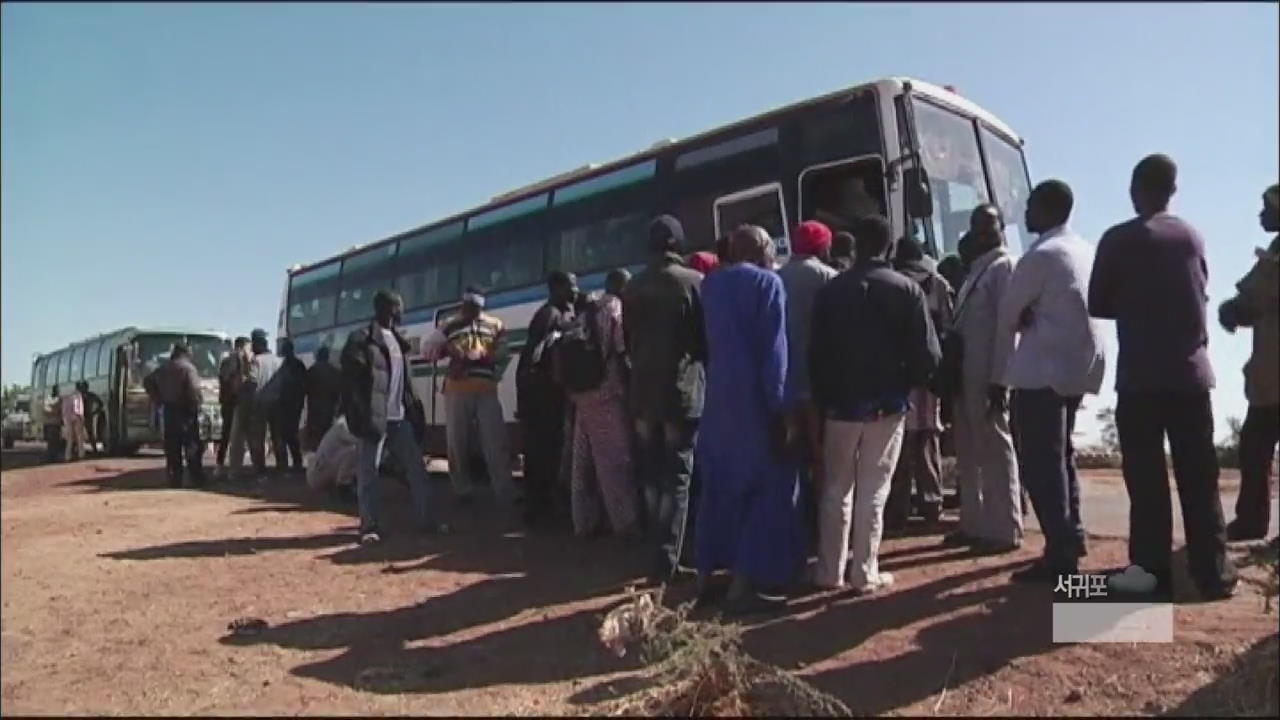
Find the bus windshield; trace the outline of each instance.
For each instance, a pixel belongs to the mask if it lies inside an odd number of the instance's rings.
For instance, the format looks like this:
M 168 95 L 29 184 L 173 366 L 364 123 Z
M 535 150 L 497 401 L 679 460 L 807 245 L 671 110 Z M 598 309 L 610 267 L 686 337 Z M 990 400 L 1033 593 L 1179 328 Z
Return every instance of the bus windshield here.
M 1026 245 L 1026 234 L 1023 228 L 1027 185 L 1021 151 L 985 127 L 981 131 L 983 149 L 979 150 L 979 132 L 972 119 L 926 101 L 918 99 L 913 105 L 913 114 L 922 163 L 929 176 L 933 201 L 933 215 L 928 221 L 932 226 L 934 239 L 940 256 L 957 252 L 960 237 L 968 230 L 970 213 L 979 205 L 994 201 L 1000 209 L 1006 225 L 1006 238 L 1010 251 L 1016 254 Z M 982 161 L 982 150 L 986 152 L 996 198 L 990 198 Z
M 212 335 L 187 335 L 166 333 L 140 335 L 134 340 L 138 351 L 136 356 L 143 378 L 164 363 L 169 357 L 175 343 L 184 342 L 191 348 L 194 363 L 200 376 L 206 378 L 217 377 L 218 366 L 223 353 L 227 348 L 226 341 L 220 337 Z
M 1013 143 L 980 123 L 980 133 L 989 171 L 996 204 L 1000 207 L 1006 224 L 1005 237 L 1011 249 L 1030 248 L 1031 238 L 1025 226 L 1025 211 L 1030 189 L 1022 151 Z

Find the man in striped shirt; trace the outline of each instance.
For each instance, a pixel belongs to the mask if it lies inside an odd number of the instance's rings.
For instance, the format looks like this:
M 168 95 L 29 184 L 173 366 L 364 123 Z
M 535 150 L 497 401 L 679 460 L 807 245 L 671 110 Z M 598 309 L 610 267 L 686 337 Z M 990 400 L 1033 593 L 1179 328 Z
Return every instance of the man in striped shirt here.
M 473 427 L 479 434 L 479 441 L 492 487 L 501 499 L 510 502 L 516 498 L 511 476 L 509 444 L 502 406 L 497 392 L 499 380 L 498 361 L 505 353 L 503 338 L 504 326 L 499 319 L 483 312 L 485 297 L 473 287 L 464 292 L 462 309 L 440 328 L 447 339 L 445 349 L 449 362 L 445 385 L 447 446 L 451 479 L 456 494 L 465 501 L 470 498 L 472 490 L 469 462 Z

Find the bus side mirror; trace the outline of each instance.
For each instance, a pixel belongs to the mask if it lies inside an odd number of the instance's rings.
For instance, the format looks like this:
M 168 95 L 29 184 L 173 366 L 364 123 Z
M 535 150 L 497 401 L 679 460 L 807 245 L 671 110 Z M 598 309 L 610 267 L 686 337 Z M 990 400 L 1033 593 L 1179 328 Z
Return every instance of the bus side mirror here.
M 903 181 L 904 199 L 909 216 L 913 218 L 927 218 L 932 216 L 933 205 L 928 175 L 924 168 L 912 167 L 903 170 Z

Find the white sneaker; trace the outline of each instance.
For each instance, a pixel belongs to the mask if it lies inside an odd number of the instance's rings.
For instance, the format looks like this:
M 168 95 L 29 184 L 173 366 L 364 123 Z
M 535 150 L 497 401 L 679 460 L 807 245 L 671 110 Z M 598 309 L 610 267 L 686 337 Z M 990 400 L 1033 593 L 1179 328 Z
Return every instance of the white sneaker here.
M 381 542 L 381 536 L 375 531 L 371 531 L 362 534 L 360 538 L 360 545 L 367 546 L 376 544 Z
M 871 594 L 889 587 L 893 585 L 894 581 L 893 574 L 886 572 L 880 572 L 877 577 L 854 590 L 855 595 L 860 595 Z

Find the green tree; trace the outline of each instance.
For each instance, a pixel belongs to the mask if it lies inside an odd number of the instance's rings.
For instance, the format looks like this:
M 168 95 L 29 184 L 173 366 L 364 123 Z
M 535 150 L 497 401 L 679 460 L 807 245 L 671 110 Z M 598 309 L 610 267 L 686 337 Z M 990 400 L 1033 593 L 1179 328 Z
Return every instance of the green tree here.
M 23 386 L 14 384 L 3 387 L 2 404 L 3 414 L 7 415 L 14 409 L 18 395 L 23 393 L 28 389 Z
M 1115 418 L 1115 410 L 1111 407 L 1105 407 L 1097 411 L 1095 417 L 1101 424 L 1101 441 L 1104 448 L 1109 452 L 1116 453 L 1120 452 L 1120 446 Z
M 1220 467 L 1239 468 L 1239 460 L 1240 438 L 1243 425 L 1243 421 L 1237 417 L 1229 417 L 1227 421 L 1229 429 L 1229 436 L 1217 445 L 1217 451 Z

